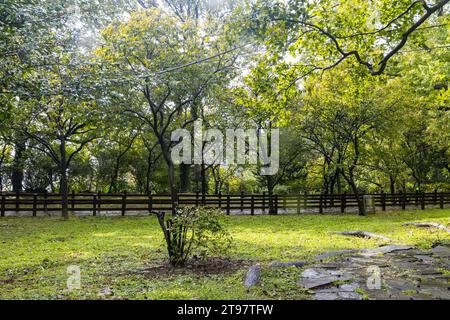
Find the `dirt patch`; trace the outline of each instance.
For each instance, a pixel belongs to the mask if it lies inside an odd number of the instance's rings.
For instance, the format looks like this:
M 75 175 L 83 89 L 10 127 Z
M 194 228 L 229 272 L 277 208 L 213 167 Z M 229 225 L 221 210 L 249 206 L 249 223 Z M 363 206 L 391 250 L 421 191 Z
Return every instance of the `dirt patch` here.
M 231 274 L 248 266 L 251 265 L 251 261 L 220 258 L 212 258 L 210 259 L 191 259 L 184 267 L 175 267 L 166 262 L 162 262 L 158 265 L 154 265 L 144 269 L 127 272 L 126 274 L 142 275 L 146 277 L 163 277 L 181 275 L 188 275 L 205 276 L 219 274 Z

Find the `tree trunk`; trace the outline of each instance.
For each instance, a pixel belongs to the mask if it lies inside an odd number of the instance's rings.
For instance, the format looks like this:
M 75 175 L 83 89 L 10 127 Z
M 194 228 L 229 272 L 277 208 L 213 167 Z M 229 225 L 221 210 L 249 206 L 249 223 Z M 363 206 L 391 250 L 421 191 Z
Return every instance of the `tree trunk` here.
M 61 156 L 60 163 L 60 192 L 62 208 L 62 216 L 64 219 L 68 219 L 69 215 L 68 214 L 68 190 L 67 167 L 67 161 L 66 142 L 64 138 L 62 138 L 60 144 L 60 152 Z
M 201 190 L 202 194 L 207 194 L 208 192 L 208 184 L 206 170 L 206 165 L 203 163 L 202 162 L 201 169 Z
M 175 215 L 177 214 L 178 204 L 178 190 L 176 185 L 175 170 L 174 164 L 171 158 L 170 150 L 168 144 L 166 144 L 163 137 L 159 137 L 159 143 L 161 147 L 162 155 L 167 165 L 168 169 L 168 179 L 169 187 L 171 198 L 171 206 L 172 214 Z
M 352 177 L 349 182 L 349 183 L 354 194 L 357 200 L 358 206 L 358 213 L 360 216 L 364 216 L 366 215 L 364 203 L 364 200 L 357 187 Z
M 362 216 L 366 214 L 365 210 L 364 201 L 355 182 L 354 173 L 355 168 L 358 164 L 359 156 L 359 145 L 358 136 L 354 134 L 353 138 L 353 142 L 355 154 L 353 160 L 352 164 L 349 169 L 348 175 L 343 172 L 342 170 L 342 174 L 345 179 L 350 186 L 356 198 L 358 205 L 358 214 Z
M 335 188 L 337 181 L 338 173 L 338 169 L 336 169 L 333 174 L 330 180 L 329 193 L 331 195 L 333 195 L 335 190 Z
M 177 214 L 178 202 L 178 191 L 176 186 L 174 165 L 172 161 L 168 161 L 167 166 L 168 164 L 168 175 L 170 192 L 171 196 L 172 210 L 172 214 L 175 215 Z
M 276 207 L 274 201 L 273 191 L 274 189 L 273 176 L 268 175 L 266 178 L 268 193 L 269 215 L 275 215 L 277 214 Z
M 3 190 L 3 169 L 2 171 L 4 161 L 6 156 L 6 151 L 7 145 L 5 144 L 2 149 L 2 154 L 0 160 L 0 192 L 4 191 Z
M 54 193 L 55 193 L 54 178 L 54 174 L 53 169 L 50 169 L 48 172 L 48 176 L 50 187 L 51 192 Z
M 19 192 L 23 190 L 23 181 L 24 177 L 23 166 L 23 151 L 24 153 L 26 147 L 24 141 L 19 141 L 15 143 L 14 148 L 15 155 L 14 156 L 12 168 L 11 178 L 12 188 L 14 192 Z
M 110 184 L 108 189 L 108 193 L 117 192 L 117 180 L 119 173 L 120 164 L 118 159 L 116 159 L 116 163 L 113 170 L 113 174 L 111 178 Z
M 325 158 L 322 169 L 323 178 L 322 189 L 322 193 L 324 194 L 328 194 L 331 183 L 332 176 L 330 173 L 331 161 L 329 160 L 325 157 Z
M 150 151 L 147 160 L 146 180 L 145 183 L 145 193 L 148 194 L 151 192 L 151 187 L 150 187 L 152 168 L 152 155 Z
M 190 166 L 191 165 L 182 163 L 181 165 L 180 163 L 180 191 L 183 192 L 189 192 L 191 188 L 190 179 Z
M 337 179 L 336 177 L 337 190 L 338 194 L 342 194 L 342 187 L 341 178 L 340 169 L 337 169 Z
M 214 182 L 214 194 L 218 194 L 220 191 L 220 183 L 219 179 L 220 171 L 220 165 L 218 166 L 214 166 L 211 168 L 211 172 Z M 216 171 L 217 169 L 217 173 Z
M 145 144 L 145 139 L 144 141 L 145 145 L 148 152 L 147 161 L 146 177 L 145 182 L 145 190 L 146 194 L 148 194 L 152 192 L 151 182 L 152 174 L 153 176 L 154 167 L 161 156 L 161 154 L 157 154 L 154 158 L 153 156 L 154 152 L 153 152 L 157 145 L 156 144 L 151 147 L 146 143 Z
M 194 172 L 195 192 L 200 192 L 201 188 L 201 165 L 197 164 L 195 164 L 194 167 Z
M 220 190 L 220 185 L 218 181 L 216 179 L 214 182 L 214 192 L 215 194 L 219 194 Z
M 389 176 L 390 182 L 390 192 L 391 194 L 395 194 L 395 181 L 392 175 Z

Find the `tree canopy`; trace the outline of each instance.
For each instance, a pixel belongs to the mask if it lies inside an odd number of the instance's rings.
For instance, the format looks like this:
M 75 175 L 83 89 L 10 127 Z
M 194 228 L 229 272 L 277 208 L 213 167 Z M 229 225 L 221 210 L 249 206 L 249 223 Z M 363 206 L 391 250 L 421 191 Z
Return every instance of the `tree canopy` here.
M 358 0 L 318 0 L 314 1 L 240 0 L 227 1 L 201 0 L 127 1 L 24 0 L 2 2 L 0 13 L 0 130 L 0 187 L 2 191 L 55 191 L 67 198 L 68 190 L 114 192 L 127 190 L 144 193 L 170 192 L 175 203 L 179 192 L 230 193 L 244 191 L 278 193 L 348 193 L 449 190 L 450 186 L 450 109 L 449 105 L 450 41 L 449 0 L 416 1 Z M 174 129 L 185 128 L 192 134 L 196 120 L 201 120 L 204 128 L 266 130 L 280 127 L 280 166 L 276 176 L 261 176 L 256 164 L 228 165 L 222 162 L 195 164 L 174 163 L 170 155 L 175 143 L 170 139 Z

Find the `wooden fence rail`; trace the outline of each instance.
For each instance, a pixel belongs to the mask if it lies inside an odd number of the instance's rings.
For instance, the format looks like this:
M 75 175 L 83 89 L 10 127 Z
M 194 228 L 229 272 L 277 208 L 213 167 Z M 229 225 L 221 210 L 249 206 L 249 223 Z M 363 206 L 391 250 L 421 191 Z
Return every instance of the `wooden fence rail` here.
M 255 214 L 260 213 L 268 213 L 270 204 L 276 213 L 333 212 L 344 212 L 358 207 L 358 202 L 354 194 L 336 194 L 332 195 L 314 194 L 282 195 L 273 195 L 271 200 L 268 194 L 202 194 L 198 193 L 188 194 L 179 194 L 179 206 L 205 206 L 219 208 L 228 214 L 237 213 Z M 107 193 L 72 193 L 68 196 L 69 210 L 75 213 L 94 215 L 107 213 L 120 215 L 146 213 L 150 210 L 163 211 L 171 211 L 171 196 L 166 194 Z M 35 216 L 42 214 L 61 211 L 61 198 L 59 194 L 51 193 L 0 193 L 0 216 L 23 214 Z M 385 212 L 388 208 L 400 208 L 404 210 L 411 207 L 423 209 L 429 207 L 444 208 L 450 205 L 450 192 L 434 192 L 432 193 L 403 193 L 393 194 L 381 193 L 365 195 L 366 200 L 370 199 L 374 207 Z

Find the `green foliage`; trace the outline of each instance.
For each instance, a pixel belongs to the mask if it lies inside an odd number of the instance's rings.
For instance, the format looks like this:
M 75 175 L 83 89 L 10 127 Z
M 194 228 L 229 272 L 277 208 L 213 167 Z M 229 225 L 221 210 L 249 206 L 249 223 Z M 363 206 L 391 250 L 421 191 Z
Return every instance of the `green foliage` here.
M 448 5 L 433 14 L 409 36 L 403 48 L 390 59 L 381 76 L 371 76 L 369 65 L 358 62 L 355 53 L 343 58 L 336 44 L 345 52 L 356 52 L 377 71 L 382 57 L 401 41 L 404 33 L 427 9 L 426 2 L 374 0 L 319 0 L 312 2 L 300 0 L 216 1 L 167 0 L 162 7 L 160 2 L 113 0 L 99 2 L 86 0 L 8 1 L 0 3 L 0 132 L 0 184 L 3 190 L 11 189 L 13 176 L 23 176 L 22 187 L 31 190 L 60 190 L 61 145 L 68 156 L 74 155 L 66 168 L 69 189 L 99 191 L 167 192 L 174 185 L 183 185 L 183 191 L 229 192 L 274 190 L 290 194 L 301 192 L 340 192 L 353 190 L 352 183 L 363 192 L 384 191 L 447 190 L 450 186 L 450 122 L 448 82 L 450 78 L 449 23 Z M 197 166 L 182 171 L 177 167 L 169 169 L 162 151 L 170 152 L 170 133 L 176 128 L 192 129 L 191 120 L 201 117 L 205 128 L 282 128 L 279 173 L 272 179 L 259 175 L 257 166 L 251 165 L 225 167 L 218 164 L 204 169 L 202 182 Z M 173 170 L 174 182 L 167 182 L 168 170 Z M 83 127 L 72 133 L 69 124 Z
M 165 225 L 161 225 L 165 236 L 171 264 L 177 266 L 184 265 L 189 258 L 193 255 L 205 259 L 212 256 L 223 255 L 229 250 L 232 243 L 232 239 L 230 235 L 226 230 L 221 222 L 221 218 L 223 214 L 220 210 L 201 207 L 184 207 L 178 209 L 176 214 L 165 221 Z

